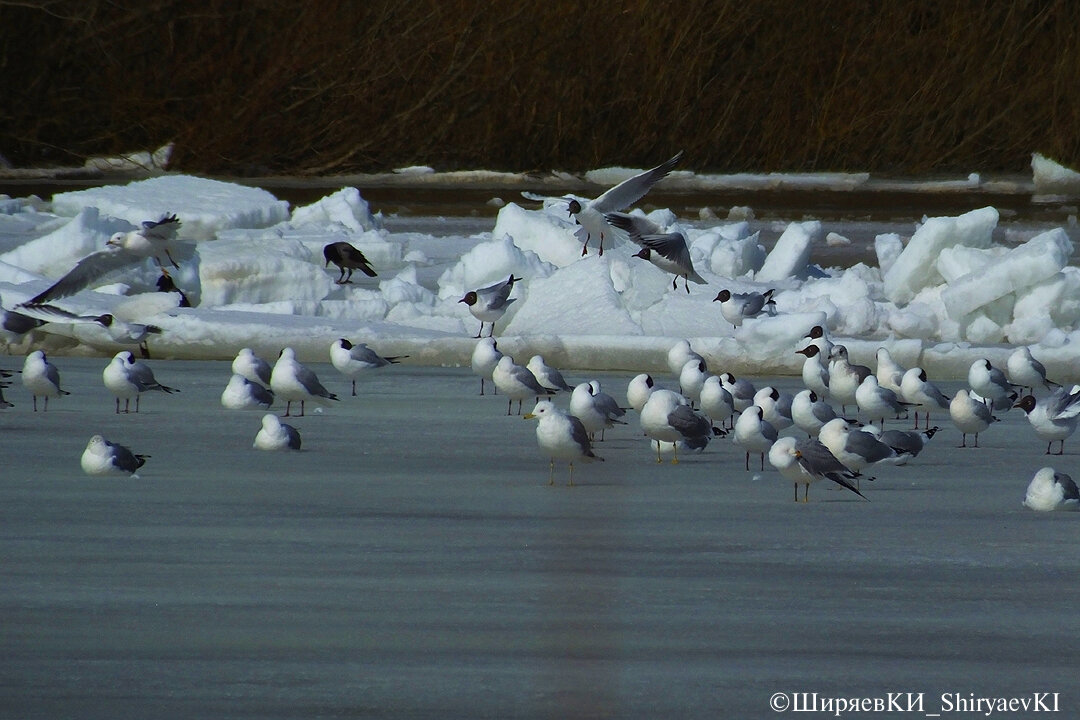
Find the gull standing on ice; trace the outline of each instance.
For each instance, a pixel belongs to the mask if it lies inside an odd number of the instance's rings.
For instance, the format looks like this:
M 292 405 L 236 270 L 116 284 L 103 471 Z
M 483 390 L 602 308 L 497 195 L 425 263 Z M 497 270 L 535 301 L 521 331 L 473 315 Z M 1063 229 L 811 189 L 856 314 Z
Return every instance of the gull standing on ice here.
M 573 388 L 567 384 L 560 371 L 546 364 L 541 355 L 534 355 L 530 359 L 526 367 L 536 378 L 541 385 L 552 392 L 564 391 L 565 392 L 572 392 Z
M 802 379 L 807 388 L 813 391 L 823 398 L 829 396 L 829 372 L 827 362 L 827 356 L 818 345 L 812 344 L 795 352 L 805 356 L 801 372 Z
M 756 317 L 768 306 L 775 308 L 775 301 L 771 298 L 776 289 L 770 289 L 763 293 L 752 292 L 739 294 L 733 293 L 727 289 L 722 289 L 712 302 L 720 302 L 721 315 L 737 329 L 745 319 Z
M 906 459 L 910 457 L 916 457 L 925 447 L 940 429 L 937 425 L 924 431 L 904 430 L 895 429 L 882 432 L 879 436 L 879 440 L 895 450 L 898 454 L 898 458 L 903 458 L 895 464 L 901 465 L 906 463 Z
M 1037 471 L 1028 486 L 1023 505 L 1035 511 L 1052 511 L 1059 510 L 1074 511 L 1080 508 L 1080 490 L 1068 474 L 1056 472 L 1053 467 L 1044 467 Z
M 44 399 L 43 411 L 47 411 L 49 398 L 70 394 L 69 392 L 61 389 L 59 372 L 55 365 L 48 361 L 44 352 L 39 349 L 27 354 L 22 371 L 22 381 L 24 385 L 33 395 L 33 410 L 37 411 L 36 399 L 41 395 Z
M 221 396 L 221 403 L 223 407 L 234 410 L 261 409 L 269 409 L 273 402 L 274 396 L 272 392 L 261 384 L 252 381 L 234 372 Z
M 611 396 L 594 389 L 590 383 L 581 383 L 575 387 L 571 394 L 569 405 L 569 413 L 580 420 L 591 438 L 598 431 L 602 432 L 609 428 L 613 428 L 615 424 L 626 424 L 617 418 L 624 416 L 626 411 L 619 407 Z
M 263 416 L 260 430 L 257 433 L 253 445 L 256 449 L 272 451 L 289 449 L 294 450 L 301 450 L 301 438 L 295 427 L 281 422 L 275 414 L 268 413 Z
M 683 155 L 681 151 L 666 162 L 654 168 L 627 179 L 606 191 L 595 199 L 582 201 L 576 198 L 568 198 L 568 212 L 582 228 L 584 236 L 582 256 L 586 255 L 589 241 L 596 237 L 599 245 L 599 255 L 603 256 L 603 245 L 605 237 L 612 229 L 605 218 L 606 214 L 624 210 L 645 196 L 656 182 L 662 179 L 672 171 Z
M 723 424 L 732 419 L 735 411 L 732 396 L 723 386 L 719 377 L 715 375 L 710 375 L 703 384 L 700 393 L 700 409 L 715 423 Z
M 679 383 L 682 394 L 690 401 L 691 405 L 700 402 L 700 392 L 705 381 L 710 376 L 704 361 L 698 360 L 689 360 L 682 369 L 679 376 Z
M 661 227 L 643 216 L 620 213 L 609 213 L 604 216 L 608 223 L 628 232 L 631 241 L 643 248 L 633 256 L 650 262 L 663 271 L 673 274 L 673 290 L 677 289 L 677 278 L 683 277 L 685 290 L 689 293 L 689 280 L 699 284 L 708 284 L 694 269 L 686 238 L 681 232 L 664 233 Z
M 579 459 L 586 462 L 604 459 L 594 454 L 586 429 L 580 419 L 563 411 L 547 400 L 540 400 L 532 411 L 522 417 L 527 420 L 538 418 L 536 433 L 538 446 L 549 454 L 550 462 L 549 485 L 554 485 L 554 472 L 555 458 L 569 460 L 569 485 L 573 485 L 573 462 Z
M 856 389 L 855 395 L 859 410 L 867 416 L 869 420 L 879 419 L 881 427 L 884 427 L 886 415 L 898 416 L 902 413 L 906 413 L 912 404 L 899 399 L 894 391 L 880 386 L 877 377 L 873 375 L 867 375 Z
M 503 355 L 493 370 L 492 377 L 495 387 L 508 397 L 508 408 L 507 415 L 511 415 L 511 408 L 513 400 L 518 400 L 518 414 L 521 413 L 522 403 L 525 398 L 552 395 L 553 391 L 542 386 L 530 370 L 525 367 L 516 364 L 509 355 Z
M 689 340 L 683 339 L 677 342 L 668 350 L 667 357 L 667 363 L 670 370 L 673 375 L 678 378 L 687 362 L 693 359 L 704 362 L 704 358 L 698 353 L 692 350 Z
M 294 350 L 290 347 L 284 347 L 280 353 L 271 373 L 271 388 L 277 397 L 287 401 L 285 416 L 290 416 L 291 402 L 299 401 L 301 406 L 300 417 L 304 416 L 305 402 L 309 400 L 322 405 L 329 405 L 330 400 L 337 401 L 338 397 L 323 386 L 314 373 L 296 360 Z
M 816 437 L 826 423 L 838 417 L 833 407 L 826 402 L 815 392 L 809 389 L 804 389 L 793 397 L 791 405 L 791 414 L 793 422 L 796 426 L 812 437 Z
M 1021 346 L 1011 353 L 1007 360 L 1006 367 L 1009 381 L 1022 388 L 1030 388 L 1033 394 L 1037 385 L 1041 385 L 1049 391 L 1061 386 L 1059 384 L 1048 380 L 1046 376 L 1046 370 L 1043 364 L 1034 358 L 1027 346 Z
M 377 277 L 376 273 L 363 253 L 346 241 L 339 241 L 324 245 L 323 252 L 325 262 L 324 267 L 328 267 L 331 262 L 340 269 L 340 274 L 335 283 L 340 285 L 352 283 L 351 278 L 354 270 L 359 269 L 369 277 Z
M 966 447 L 966 434 L 974 434 L 974 447 L 979 447 L 978 440 L 979 433 L 987 429 L 991 423 L 996 422 L 998 419 L 992 415 L 991 409 L 985 403 L 970 397 L 967 389 L 960 389 L 954 395 L 949 404 L 949 413 L 954 424 L 962 433 L 962 441 L 961 448 Z
M 491 323 L 489 337 L 493 335 L 495 322 L 503 316 L 508 306 L 517 299 L 508 297 L 515 282 L 523 280 L 511 274 L 507 280 L 482 288 L 467 292 L 459 302 L 467 305 L 471 314 L 477 319 L 481 321 L 480 329 L 475 337 L 481 338 L 484 323 Z
M 809 340 L 809 345 L 817 346 L 822 355 L 826 358 L 830 355 L 832 348 L 834 344 L 828 336 L 827 331 L 823 325 L 815 325 L 810 330 L 803 338 Z
M 734 410 L 741 413 L 752 405 L 756 390 L 751 382 L 743 378 L 738 379 L 730 373 L 722 373 L 719 377 L 721 381 L 723 388 L 728 391 L 732 398 Z
M 712 426 L 708 419 L 692 410 L 687 399 L 682 395 L 673 391 L 660 389 L 653 392 L 640 413 L 641 430 L 657 444 L 657 462 L 661 463 L 660 443 L 665 442 L 674 443 L 675 447 L 672 463 L 677 465 L 677 443 L 681 441 L 691 446 L 705 445 L 712 436 Z
M 130 411 L 130 400 L 133 396 L 136 400 L 135 412 L 139 413 L 139 401 L 141 393 L 151 390 L 161 391 L 170 394 L 179 390 L 162 384 L 157 381 L 150 367 L 144 363 L 135 359 L 134 355 L 129 351 L 121 351 L 115 355 L 103 371 L 103 380 L 105 387 L 111 391 L 116 398 L 116 414 L 120 413 L 120 398 L 124 399 L 124 414 Z
M 354 344 L 343 337 L 331 343 L 330 354 L 331 364 L 342 374 L 351 380 L 352 390 L 352 396 L 356 396 L 356 377 L 367 371 L 397 363 L 408 356 L 381 356 L 371 349 L 364 343 Z
M 80 463 L 85 474 L 94 476 L 111 475 L 125 475 L 138 479 L 136 471 L 143 466 L 146 460 L 151 456 L 133 453 L 128 447 L 109 441 L 99 434 L 95 434 L 90 439 L 81 457 Z
M 47 289 L 29 300 L 26 304 L 40 304 L 55 299 L 73 295 L 108 273 L 137 263 L 148 257 L 154 257 L 162 271 L 166 273 L 161 257 L 163 253 L 175 267 L 179 267 L 169 251 L 169 244 L 175 239 L 177 230 L 181 224 L 176 215 L 165 215 L 160 220 L 143 222 L 141 228 L 135 231 L 114 233 L 106 243 L 106 249 L 92 253 L 78 262 L 76 266 Z
M 749 460 L 751 452 L 761 453 L 761 469 L 764 470 L 764 457 L 778 437 L 776 429 L 763 418 L 763 409 L 755 405 L 751 405 L 739 415 L 734 424 L 733 441 L 746 451 L 746 470 L 749 471 Z
M 1064 440 L 1073 434 L 1080 419 L 1080 389 L 1072 392 L 1060 387 L 1048 396 L 1038 400 L 1032 395 L 1024 396 L 1013 406 L 1024 410 L 1031 425 L 1037 435 L 1049 443 L 1045 454 L 1050 454 L 1053 441 L 1061 442 L 1057 455 L 1062 455 Z
M 655 388 L 655 383 L 650 374 L 642 373 L 637 375 L 628 383 L 626 397 L 629 406 L 637 412 L 640 413 Z
M 765 386 L 757 390 L 754 396 L 754 404 L 762 409 L 762 417 L 778 431 L 785 429 L 793 424 L 791 409 L 793 398 L 790 394 L 781 392 L 772 386 Z
M 929 429 L 929 418 L 931 409 L 939 409 L 948 410 L 950 402 L 950 398 L 942 393 L 933 383 L 929 381 L 924 370 L 919 367 L 913 367 L 906 371 L 901 383 L 901 395 L 905 401 L 913 404 L 915 411 L 915 420 L 914 429 L 918 428 L 918 414 L 920 409 L 925 412 L 926 426 Z
M 486 337 L 478 340 L 471 357 L 471 366 L 473 373 L 479 376 L 481 380 L 481 391 L 480 395 L 484 395 L 485 379 L 491 379 L 494 370 L 503 355 L 497 348 L 497 341 L 492 337 Z M 497 393 L 497 387 L 493 392 Z
M 846 413 L 846 404 L 857 404 L 856 391 L 865 379 L 873 373 L 868 366 L 850 363 L 847 347 L 843 345 L 834 345 L 829 357 L 829 392 L 834 402 L 840 403 L 842 407 L 842 412 Z
M 991 409 L 998 410 L 1006 410 L 1012 407 L 1013 403 L 1017 400 L 1019 387 L 1009 383 L 1004 374 L 1000 369 L 993 366 L 989 360 L 984 358 L 976 361 L 970 366 L 968 374 L 968 382 L 972 390 L 991 404 Z
M 890 390 L 898 395 L 902 394 L 900 388 L 904 374 L 906 370 L 893 359 L 890 352 L 887 348 L 882 347 L 877 350 L 877 363 L 875 375 L 880 386 Z
M 243 377 L 252 382 L 261 384 L 269 388 L 272 372 L 272 368 L 269 363 L 257 356 L 251 348 L 244 347 L 240 350 L 231 365 L 232 372 Z
M 768 456 L 771 464 L 794 484 L 795 501 L 798 502 L 798 485 L 804 485 L 803 502 L 808 502 L 808 492 L 811 482 L 825 478 L 866 499 L 861 492 L 849 481 L 859 477 L 859 473 L 849 470 L 819 441 L 815 439 L 797 440 L 791 437 L 784 437 L 778 439 L 769 449 Z
M 899 453 L 868 432 L 851 428 L 844 418 L 837 418 L 827 423 L 820 431 L 818 438 L 842 464 L 852 471 L 858 472 L 867 466 L 884 460 L 895 459 Z

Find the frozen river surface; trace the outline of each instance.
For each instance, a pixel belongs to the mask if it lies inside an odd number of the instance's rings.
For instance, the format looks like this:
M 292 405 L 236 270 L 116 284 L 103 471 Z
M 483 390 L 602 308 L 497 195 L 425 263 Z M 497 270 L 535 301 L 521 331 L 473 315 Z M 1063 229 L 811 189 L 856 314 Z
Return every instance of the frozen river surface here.
M 882 469 L 862 487 L 869 501 L 816 484 L 807 505 L 792 503 L 793 488 L 774 471 L 746 473 L 741 451 L 723 439 L 676 465 L 657 465 L 634 420 L 596 445 L 606 462 L 579 466 L 570 488 L 561 469 L 552 488 L 530 423 L 506 415 L 504 399 L 478 395 L 478 381 L 468 370 L 397 366 L 368 379 L 355 399 L 330 365 L 311 366 L 342 400 L 326 411 L 291 420 L 304 437 L 301 453 L 263 453 L 251 448 L 261 413 L 226 412 L 217 401 L 230 371 L 224 362 L 151 361 L 159 380 L 182 392 L 144 397 L 140 415 L 117 416 L 100 378 L 102 358 L 57 358 L 70 395 L 36 415 L 18 383 L 5 393 L 17 406 L 0 414 L 0 716 L 14 718 L 315 717 L 490 718 L 769 717 L 774 693 L 819 693 L 821 697 L 883 697 L 890 692 L 924 693 L 923 711 L 939 713 L 941 693 L 1008 698 L 1057 691 L 1063 717 L 1080 710 L 1075 681 L 1080 655 L 1075 636 L 1080 517 L 1072 513 L 1039 514 L 1020 507 L 1027 481 L 1045 463 L 1080 477 L 1075 441 L 1051 464 L 1019 410 L 981 436 L 981 449 L 955 450 L 960 436 L 950 424 L 911 465 Z M 79 454 L 95 431 L 151 456 L 138 479 L 88 478 L 79 470 Z M 620 398 L 630 375 L 600 374 L 606 390 Z

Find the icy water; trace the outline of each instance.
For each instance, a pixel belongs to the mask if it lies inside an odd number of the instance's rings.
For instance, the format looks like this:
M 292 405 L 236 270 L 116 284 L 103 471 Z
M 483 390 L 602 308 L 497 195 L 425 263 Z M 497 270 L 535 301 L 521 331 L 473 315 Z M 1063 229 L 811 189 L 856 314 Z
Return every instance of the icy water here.
M 888 693 L 922 693 L 920 715 L 942 711 L 941 693 L 1010 698 L 1055 691 L 1063 717 L 1080 711 L 1075 682 L 1080 652 L 1073 636 L 1080 514 L 1038 514 L 1020 507 L 1027 481 L 1045 463 L 1080 477 L 1076 439 L 1061 458 L 1048 459 L 1019 410 L 980 436 L 981 449 L 954 449 L 960 438 L 944 417 L 931 418 L 946 429 L 909 466 L 882 468 L 862 487 L 869 501 L 817 484 L 804 506 L 775 471 L 745 472 L 743 452 L 718 439 L 703 453 L 659 465 L 633 419 L 596 446 L 605 462 L 577 466 L 573 488 L 559 466 L 553 487 L 530 422 L 508 415 L 504 398 L 478 395 L 479 382 L 467 369 L 396 366 L 362 381 L 360 398 L 326 363 L 311 366 L 342 401 L 292 421 L 304 438 L 301 453 L 264 453 L 250 447 L 262 413 L 225 411 L 218 400 L 230 371 L 223 362 L 151 361 L 159 380 L 182 392 L 144 396 L 140 414 L 116 415 L 100 376 L 104 358 L 55 358 L 71 394 L 36 414 L 19 382 L 4 393 L 17 406 L 0 413 L 0 717 L 429 718 L 768 717 L 776 693 L 818 693 L 820 698 L 886 698 Z M 152 456 L 137 479 L 85 477 L 78 456 L 94 431 Z M 606 390 L 620 398 L 630 374 L 599 374 Z M 796 380 L 782 377 L 776 384 L 790 392 Z

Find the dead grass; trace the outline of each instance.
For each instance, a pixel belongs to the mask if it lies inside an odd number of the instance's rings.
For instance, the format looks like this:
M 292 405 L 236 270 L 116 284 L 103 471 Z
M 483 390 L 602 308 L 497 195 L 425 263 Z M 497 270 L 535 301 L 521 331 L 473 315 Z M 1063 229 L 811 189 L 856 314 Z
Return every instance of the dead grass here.
M 418 0 L 323 1 L 155 0 L 0 0 L 0 154 L 20 166 L 79 163 L 84 157 L 175 144 L 174 166 L 193 172 L 318 174 L 387 169 L 422 162 L 442 168 L 581 169 L 612 163 L 648 166 L 684 147 L 689 168 L 714 171 L 861 170 L 915 174 L 951 171 L 1025 171 L 1035 150 L 1071 165 L 1080 164 L 1080 32 L 1080 4 L 1068 2 L 868 2 L 856 0 L 730 2 L 634 0 L 623 2 Z

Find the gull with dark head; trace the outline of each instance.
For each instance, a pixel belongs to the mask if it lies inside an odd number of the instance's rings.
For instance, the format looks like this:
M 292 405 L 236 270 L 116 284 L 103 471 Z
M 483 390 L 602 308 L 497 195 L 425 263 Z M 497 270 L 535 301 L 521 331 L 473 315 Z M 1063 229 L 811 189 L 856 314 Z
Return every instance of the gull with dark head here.
M 495 323 L 505 314 L 507 307 L 517 299 L 508 297 L 515 282 L 523 280 L 511 274 L 507 280 L 492 285 L 467 292 L 459 302 L 467 305 L 470 313 L 477 319 L 481 321 L 481 326 L 475 338 L 480 338 L 485 323 L 491 323 L 489 337 L 493 335 Z
M 71 394 L 60 387 L 60 376 L 57 367 L 48 361 L 43 350 L 35 350 L 26 356 L 22 372 L 22 381 L 24 385 L 33 395 L 33 410 L 37 412 L 37 400 L 39 396 L 43 397 L 43 411 L 47 411 L 49 398 Z
M 364 343 L 355 344 L 343 337 L 331 343 L 330 354 L 331 364 L 342 374 L 351 380 L 352 396 L 356 396 L 356 378 L 365 372 L 397 363 L 409 356 L 381 356 Z
M 1026 395 L 1013 406 L 1024 410 L 1033 429 L 1040 438 L 1048 442 L 1046 454 L 1051 454 L 1052 443 L 1057 440 L 1060 444 L 1058 455 L 1062 455 L 1064 440 L 1074 433 L 1080 420 L 1080 390 L 1069 391 L 1064 388 L 1059 388 L 1048 396 L 1037 400 L 1033 395 Z
M 722 289 L 712 301 L 721 303 L 720 307 L 722 316 L 736 328 L 742 325 L 744 320 L 758 316 L 766 308 L 775 308 L 775 302 L 772 297 L 776 289 L 770 289 L 763 293 L 752 292 L 744 293 L 734 293 L 727 289 Z
M 698 284 L 708 284 L 694 269 L 686 237 L 679 231 L 665 233 L 661 227 L 644 216 L 621 213 L 609 213 L 604 216 L 608 223 L 627 232 L 631 241 L 643 248 L 633 256 L 650 262 L 658 268 L 674 275 L 672 283 L 673 289 L 677 289 L 677 277 L 683 277 L 685 290 L 689 293 L 688 282 L 692 281 Z
M 124 414 L 130 411 L 130 399 L 134 397 L 136 401 L 135 413 L 139 413 L 139 400 L 142 393 L 153 390 L 171 394 L 179 390 L 159 383 L 150 367 L 137 359 L 130 351 L 121 351 L 115 355 L 103 371 L 102 375 L 104 384 L 116 397 L 115 413 L 120 414 L 120 399 L 124 399 Z

